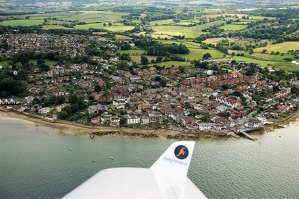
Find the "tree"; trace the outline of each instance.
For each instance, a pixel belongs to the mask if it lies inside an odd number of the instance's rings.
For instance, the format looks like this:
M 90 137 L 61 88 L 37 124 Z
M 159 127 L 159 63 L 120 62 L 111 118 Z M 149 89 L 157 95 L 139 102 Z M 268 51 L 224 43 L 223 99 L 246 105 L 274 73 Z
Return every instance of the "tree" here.
M 37 61 L 37 65 L 44 65 L 45 64 L 45 60 L 43 59 L 38 59 Z
M 156 61 L 158 63 L 162 62 L 163 61 L 163 57 L 161 56 L 157 56 Z
M 68 96 L 70 97 L 68 99 L 70 104 L 74 104 L 77 103 L 78 99 L 78 96 L 76 94 L 72 94 Z
M 95 92 L 99 93 L 101 91 L 101 87 L 99 85 L 95 85 L 94 90 Z
M 27 57 L 22 57 L 21 56 L 20 61 L 22 65 L 29 63 L 30 59 Z
M 208 59 L 212 57 L 210 53 L 206 53 L 203 55 L 203 59 Z
M 108 25 L 111 26 L 112 26 L 112 23 L 110 21 Z
M 147 57 L 145 56 L 141 56 L 141 64 L 146 65 L 150 62 L 149 61 Z
M 120 126 L 125 126 L 126 122 L 127 122 L 126 118 L 122 117 L 120 119 Z
M 106 27 L 106 23 L 103 23 L 103 26 Z
M 299 94 L 299 88 L 294 86 L 291 88 L 291 92 L 295 94 Z
M 279 86 L 275 85 L 273 87 L 273 91 L 276 92 L 280 91 L 280 90 Z

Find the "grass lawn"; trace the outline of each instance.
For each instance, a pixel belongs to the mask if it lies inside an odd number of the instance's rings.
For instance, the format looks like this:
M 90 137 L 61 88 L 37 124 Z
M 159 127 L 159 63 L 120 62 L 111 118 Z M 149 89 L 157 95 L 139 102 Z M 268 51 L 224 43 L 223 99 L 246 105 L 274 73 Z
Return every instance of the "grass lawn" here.
M 0 26 L 35 26 L 43 24 L 44 21 L 40 19 L 35 20 L 27 19 L 25 20 L 9 20 L 1 22 L 0 21 Z
M 262 52 L 265 48 L 270 54 L 273 50 L 275 52 L 279 51 L 281 54 L 281 52 L 285 53 L 290 50 L 298 50 L 299 48 L 299 43 L 298 41 L 296 42 L 285 42 L 277 44 L 271 45 L 267 45 L 269 46 L 254 49 L 255 52 Z
M 9 61 L 1 61 L 0 64 L 1 66 L 5 67 L 9 66 Z
M 247 28 L 247 25 L 243 25 L 233 24 L 229 24 L 219 27 L 220 28 L 226 30 L 241 30 Z
M 130 30 L 134 28 L 134 26 L 126 26 L 119 24 L 114 24 L 111 26 L 107 26 L 109 25 L 104 26 L 103 23 L 91 23 L 93 24 L 89 24 L 79 25 L 75 26 L 75 29 L 84 29 L 86 30 L 90 28 L 101 29 L 105 29 L 109 31 L 116 32 L 124 32 L 128 30 Z
M 45 60 L 46 64 L 50 66 L 55 65 L 59 62 L 56 61 L 46 60 L 46 62 Z M 31 63 L 35 65 L 36 65 L 37 60 L 30 60 L 29 63 Z

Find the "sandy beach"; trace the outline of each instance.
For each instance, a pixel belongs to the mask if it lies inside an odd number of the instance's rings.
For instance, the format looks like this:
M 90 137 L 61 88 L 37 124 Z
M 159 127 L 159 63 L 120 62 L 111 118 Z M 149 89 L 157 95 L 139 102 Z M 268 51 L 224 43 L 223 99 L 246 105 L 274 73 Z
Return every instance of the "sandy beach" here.
M 176 139 L 192 140 L 209 139 L 227 139 L 231 136 L 221 135 L 217 135 L 219 134 L 209 132 L 205 133 L 193 133 L 183 132 L 166 129 L 151 130 L 141 129 L 136 129 L 120 127 L 112 127 L 88 126 L 72 122 L 62 120 L 58 120 L 54 122 L 50 122 L 46 120 L 39 117 L 34 116 L 27 113 L 11 112 L 7 112 L 0 109 L 0 120 L 17 120 L 31 124 L 31 125 L 40 126 L 51 128 L 59 133 L 78 135 L 90 135 L 92 139 L 95 136 L 116 136 L 125 137 L 148 138 Z M 286 125 L 290 123 L 299 119 L 299 113 L 298 111 L 286 119 L 274 122 L 273 124 L 267 125 L 265 127 L 262 131 L 256 132 L 256 134 L 270 131 L 277 128 L 281 128 L 282 125 Z

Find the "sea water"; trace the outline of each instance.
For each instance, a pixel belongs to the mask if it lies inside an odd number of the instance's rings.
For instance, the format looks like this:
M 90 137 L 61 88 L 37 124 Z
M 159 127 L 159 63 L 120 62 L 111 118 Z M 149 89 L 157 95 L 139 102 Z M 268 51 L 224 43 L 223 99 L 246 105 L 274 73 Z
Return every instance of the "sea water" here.
M 150 167 L 156 160 L 175 140 L 147 139 L 136 139 L 113 137 L 98 137 L 91 139 L 87 136 L 80 136 L 59 134 L 53 129 L 35 126 L 27 122 L 15 120 L 0 120 L 0 198 L 60 198 L 102 169 L 114 167 Z M 299 198 L 299 126 L 297 122 L 286 128 L 256 136 L 259 140 L 254 142 L 244 138 L 224 140 L 207 140 L 197 141 L 188 176 L 207 197 L 215 199 L 230 198 L 259 198 L 263 199 L 270 198 Z

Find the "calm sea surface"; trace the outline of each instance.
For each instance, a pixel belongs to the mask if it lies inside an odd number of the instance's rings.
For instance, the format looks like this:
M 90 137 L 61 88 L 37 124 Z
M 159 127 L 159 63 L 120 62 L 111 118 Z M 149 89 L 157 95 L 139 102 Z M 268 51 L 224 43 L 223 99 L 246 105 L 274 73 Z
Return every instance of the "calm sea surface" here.
M 113 167 L 150 167 L 155 161 L 174 140 L 133 139 L 108 137 L 98 137 L 92 140 L 87 136 L 60 135 L 52 129 L 37 127 L 25 122 L 9 120 L 0 120 L 0 198 L 60 198 L 72 190 L 94 174 L 103 169 Z M 299 198 L 299 123 L 258 136 L 254 136 L 260 140 L 254 142 L 246 139 L 230 140 L 219 140 L 215 141 L 205 140 L 197 142 L 188 176 L 202 191 L 209 198 L 259 198 L 263 199 L 270 198 Z M 113 156 L 114 160 L 109 159 Z

